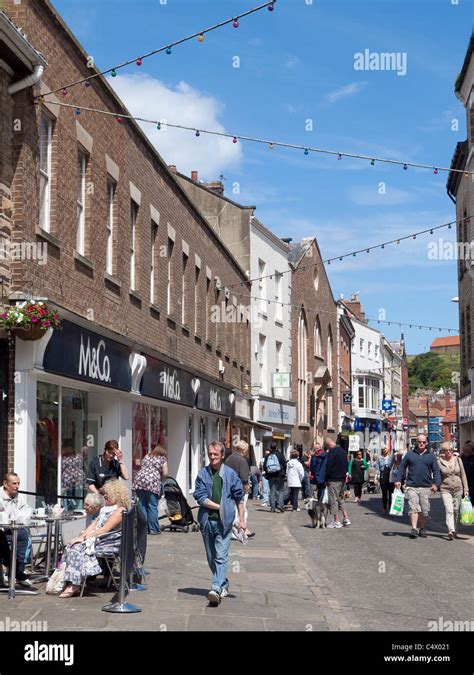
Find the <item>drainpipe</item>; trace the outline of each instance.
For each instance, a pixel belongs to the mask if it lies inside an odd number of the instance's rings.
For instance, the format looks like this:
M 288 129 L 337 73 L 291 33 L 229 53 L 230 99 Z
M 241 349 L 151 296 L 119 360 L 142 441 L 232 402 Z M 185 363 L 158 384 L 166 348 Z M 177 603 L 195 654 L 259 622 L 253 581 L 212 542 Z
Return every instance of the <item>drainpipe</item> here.
M 16 82 L 9 86 L 8 91 L 9 94 L 12 95 L 22 90 L 35 84 L 40 80 L 44 70 L 44 66 L 40 65 L 34 65 L 34 72 L 17 82 Z

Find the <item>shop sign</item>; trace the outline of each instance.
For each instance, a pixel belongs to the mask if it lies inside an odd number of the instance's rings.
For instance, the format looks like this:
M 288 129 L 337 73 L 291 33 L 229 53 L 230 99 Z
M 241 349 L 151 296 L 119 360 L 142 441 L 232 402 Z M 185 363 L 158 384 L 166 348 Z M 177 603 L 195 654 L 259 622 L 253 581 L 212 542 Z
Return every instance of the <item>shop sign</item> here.
M 201 379 L 199 390 L 197 396 L 196 408 L 229 417 L 230 417 L 232 409 L 230 398 L 229 398 L 232 392 L 206 380 Z
M 71 322 L 64 320 L 62 324 L 62 330 L 55 331 L 48 343 L 43 359 L 43 368 L 47 371 L 71 378 L 101 385 L 120 390 L 130 391 L 131 385 L 131 374 L 129 360 L 132 350 L 126 346 L 85 329 Z
M 235 413 L 236 417 L 246 418 L 247 419 L 251 419 L 250 400 L 237 395 L 235 401 Z
M 284 425 L 289 426 L 293 426 L 296 422 L 296 407 L 273 401 L 263 400 L 261 398 L 258 405 L 259 413 L 258 421 Z
M 165 363 L 147 355 L 147 366 L 142 379 L 140 390 L 142 395 L 183 405 L 193 407 L 195 399 L 195 394 L 193 388 L 193 376 L 188 372 Z

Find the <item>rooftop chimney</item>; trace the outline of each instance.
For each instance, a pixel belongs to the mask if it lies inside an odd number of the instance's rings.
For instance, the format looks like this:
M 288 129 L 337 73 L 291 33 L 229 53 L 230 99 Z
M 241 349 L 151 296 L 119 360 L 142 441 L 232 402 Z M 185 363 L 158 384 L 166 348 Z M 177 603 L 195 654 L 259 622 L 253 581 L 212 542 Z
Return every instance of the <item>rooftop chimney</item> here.
M 198 171 L 192 171 L 191 174 L 191 178 L 193 182 L 198 182 Z
M 202 184 L 208 189 L 213 191 L 220 196 L 224 196 L 224 185 L 222 181 L 213 181 L 211 182 Z
M 292 238 L 281 238 L 282 241 L 288 244 L 290 244 L 292 242 Z
M 168 167 L 171 172 L 176 173 L 177 171 L 177 169 L 176 165 L 169 165 L 169 167 Z

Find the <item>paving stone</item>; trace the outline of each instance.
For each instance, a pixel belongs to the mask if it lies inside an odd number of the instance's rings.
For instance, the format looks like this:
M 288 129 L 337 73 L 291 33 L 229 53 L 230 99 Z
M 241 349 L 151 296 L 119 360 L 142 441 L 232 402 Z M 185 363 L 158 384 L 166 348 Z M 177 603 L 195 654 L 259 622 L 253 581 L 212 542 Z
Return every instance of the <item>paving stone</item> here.
M 264 630 L 265 626 L 263 619 L 240 617 L 234 617 L 220 614 L 221 605 L 215 608 L 215 615 L 211 614 L 202 616 L 190 616 L 187 628 L 190 631 L 208 631 L 212 633 L 219 631 L 228 631 L 234 633 L 242 631 L 243 632 L 247 631 L 251 632 Z

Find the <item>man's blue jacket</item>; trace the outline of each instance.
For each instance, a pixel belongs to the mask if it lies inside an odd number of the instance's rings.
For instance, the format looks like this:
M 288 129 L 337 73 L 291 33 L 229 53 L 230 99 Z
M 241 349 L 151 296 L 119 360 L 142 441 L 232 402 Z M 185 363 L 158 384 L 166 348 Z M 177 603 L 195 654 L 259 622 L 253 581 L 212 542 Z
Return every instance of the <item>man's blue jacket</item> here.
M 235 520 L 235 507 L 244 499 L 244 491 L 242 483 L 238 475 L 234 470 L 222 463 L 219 470 L 219 474 L 223 481 L 222 488 L 222 497 L 219 512 L 219 516 L 223 526 L 223 532 L 224 536 L 229 533 Z M 212 501 L 212 473 L 211 466 L 207 465 L 199 473 L 196 479 L 194 497 L 200 506 L 198 514 L 198 521 L 202 531 L 206 527 L 208 519 L 208 509 L 206 506 L 207 501 Z

